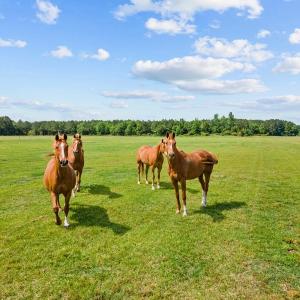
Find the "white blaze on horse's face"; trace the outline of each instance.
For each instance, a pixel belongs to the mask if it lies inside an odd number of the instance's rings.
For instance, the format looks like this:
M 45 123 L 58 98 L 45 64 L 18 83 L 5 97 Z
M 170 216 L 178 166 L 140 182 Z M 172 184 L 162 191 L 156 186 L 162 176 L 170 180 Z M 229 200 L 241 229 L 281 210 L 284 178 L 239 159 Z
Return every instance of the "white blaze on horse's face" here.
M 175 157 L 175 150 L 174 152 L 176 145 L 176 141 L 173 139 L 168 139 L 166 145 L 166 151 L 169 158 L 171 159 Z
M 79 149 L 81 145 L 81 141 L 80 141 L 77 139 L 76 138 L 73 142 L 73 153 L 78 153 L 79 151 Z
M 68 149 L 67 151 L 68 146 L 67 145 L 64 141 L 60 141 L 58 145 L 57 144 L 57 148 L 59 152 L 59 153 L 58 157 L 60 162 L 60 165 L 64 167 L 65 166 L 68 164 L 67 155 L 67 153 Z

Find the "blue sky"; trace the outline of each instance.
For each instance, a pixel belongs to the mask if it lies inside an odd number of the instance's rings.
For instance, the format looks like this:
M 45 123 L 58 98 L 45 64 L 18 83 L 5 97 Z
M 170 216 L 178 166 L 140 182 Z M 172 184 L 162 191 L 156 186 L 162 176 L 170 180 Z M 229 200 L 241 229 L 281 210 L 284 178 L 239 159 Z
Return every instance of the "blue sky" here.
M 13 119 L 30 120 L 141 119 L 183 118 L 189 120 L 196 118 L 212 118 L 215 113 L 226 115 L 231 111 L 237 117 L 253 119 L 279 118 L 293 121 L 300 124 L 300 1 L 294 0 L 209 0 L 96 0 L 76 1 L 54 0 L 0 0 L 0 115 L 7 115 Z

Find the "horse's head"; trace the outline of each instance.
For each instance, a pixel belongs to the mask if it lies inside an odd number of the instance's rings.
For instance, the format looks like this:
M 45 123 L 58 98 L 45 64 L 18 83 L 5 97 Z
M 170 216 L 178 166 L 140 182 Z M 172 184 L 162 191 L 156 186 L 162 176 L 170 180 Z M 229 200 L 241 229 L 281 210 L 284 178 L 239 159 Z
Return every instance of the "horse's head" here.
M 67 135 L 65 134 L 59 134 L 61 135 L 56 134 L 54 143 L 53 144 L 55 156 L 59 161 L 60 165 L 63 167 L 67 165 L 68 163 L 67 156 L 68 158 L 68 152 Z
M 175 154 L 177 151 L 176 145 L 175 134 L 174 132 L 170 133 L 167 133 L 165 139 L 164 138 L 165 144 L 165 152 L 169 159 L 171 159 L 175 158 Z
M 73 140 L 72 146 L 72 150 L 74 154 L 79 153 L 80 153 L 82 149 L 82 146 L 81 135 L 78 133 L 74 135 Z
M 159 146 L 159 152 L 163 154 L 166 154 L 166 138 L 163 138 L 160 143 Z

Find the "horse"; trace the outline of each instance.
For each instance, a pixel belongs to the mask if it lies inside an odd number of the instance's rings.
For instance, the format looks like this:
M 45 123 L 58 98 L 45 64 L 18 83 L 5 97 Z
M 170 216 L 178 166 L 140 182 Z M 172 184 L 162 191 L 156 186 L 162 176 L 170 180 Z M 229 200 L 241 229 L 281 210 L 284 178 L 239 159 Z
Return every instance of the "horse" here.
M 53 143 L 54 153 L 53 158 L 49 161 L 45 170 L 43 181 L 44 181 L 44 185 L 49 192 L 50 192 L 53 210 L 55 214 L 56 220 L 56 224 L 59 225 L 61 224 L 61 220 L 58 214 L 61 209 L 59 201 L 59 195 L 63 194 L 65 198 L 64 213 L 65 213 L 64 226 L 67 227 L 69 226 L 68 216 L 69 210 L 69 203 L 72 192 L 76 182 L 76 177 L 74 169 L 69 165 L 68 160 L 68 152 L 67 135 L 65 134 L 59 135 L 57 134 Z
M 82 173 L 84 165 L 84 152 L 81 137 L 82 136 L 78 133 L 73 135 L 73 142 L 71 147 L 69 147 L 68 152 L 68 157 L 69 163 L 75 171 L 76 177 L 76 184 L 74 190 L 74 194 L 75 196 L 75 192 L 80 191 L 80 186 Z
M 202 188 L 202 206 L 205 207 L 207 202 L 207 196 L 209 185 L 210 177 L 213 170 L 213 166 L 219 162 L 215 154 L 212 153 L 205 150 L 200 150 L 194 151 L 190 153 L 186 153 L 177 149 L 175 137 L 175 133 L 167 133 L 165 140 L 165 153 L 167 157 L 169 166 L 168 172 L 175 191 L 177 208 L 176 213 L 180 213 L 181 207 L 179 197 L 179 191 L 178 182 L 180 182 L 182 191 L 183 209 L 183 216 L 187 216 L 186 199 L 186 180 L 198 178 Z
M 157 189 L 161 188 L 160 187 L 160 175 L 164 159 L 163 154 L 165 150 L 164 149 L 165 145 L 164 143 L 164 139 L 162 139 L 160 143 L 156 146 L 153 147 L 149 146 L 142 146 L 138 149 L 136 159 L 138 167 L 138 184 L 140 184 L 140 176 L 141 170 L 143 174 L 144 172 L 144 163 L 146 166 L 146 184 L 148 184 L 148 171 L 149 167 L 151 167 L 152 175 L 152 190 L 155 190 L 154 182 L 155 180 L 155 170 L 157 167 Z

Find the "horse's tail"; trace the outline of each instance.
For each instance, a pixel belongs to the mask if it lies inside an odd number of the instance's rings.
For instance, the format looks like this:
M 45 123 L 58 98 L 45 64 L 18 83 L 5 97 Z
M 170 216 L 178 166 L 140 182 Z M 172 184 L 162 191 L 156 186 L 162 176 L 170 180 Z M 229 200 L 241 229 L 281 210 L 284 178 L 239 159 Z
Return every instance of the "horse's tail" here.
M 203 164 L 209 164 L 213 165 L 218 163 L 218 159 L 216 155 L 210 152 L 209 151 L 210 156 L 208 160 L 203 162 Z

